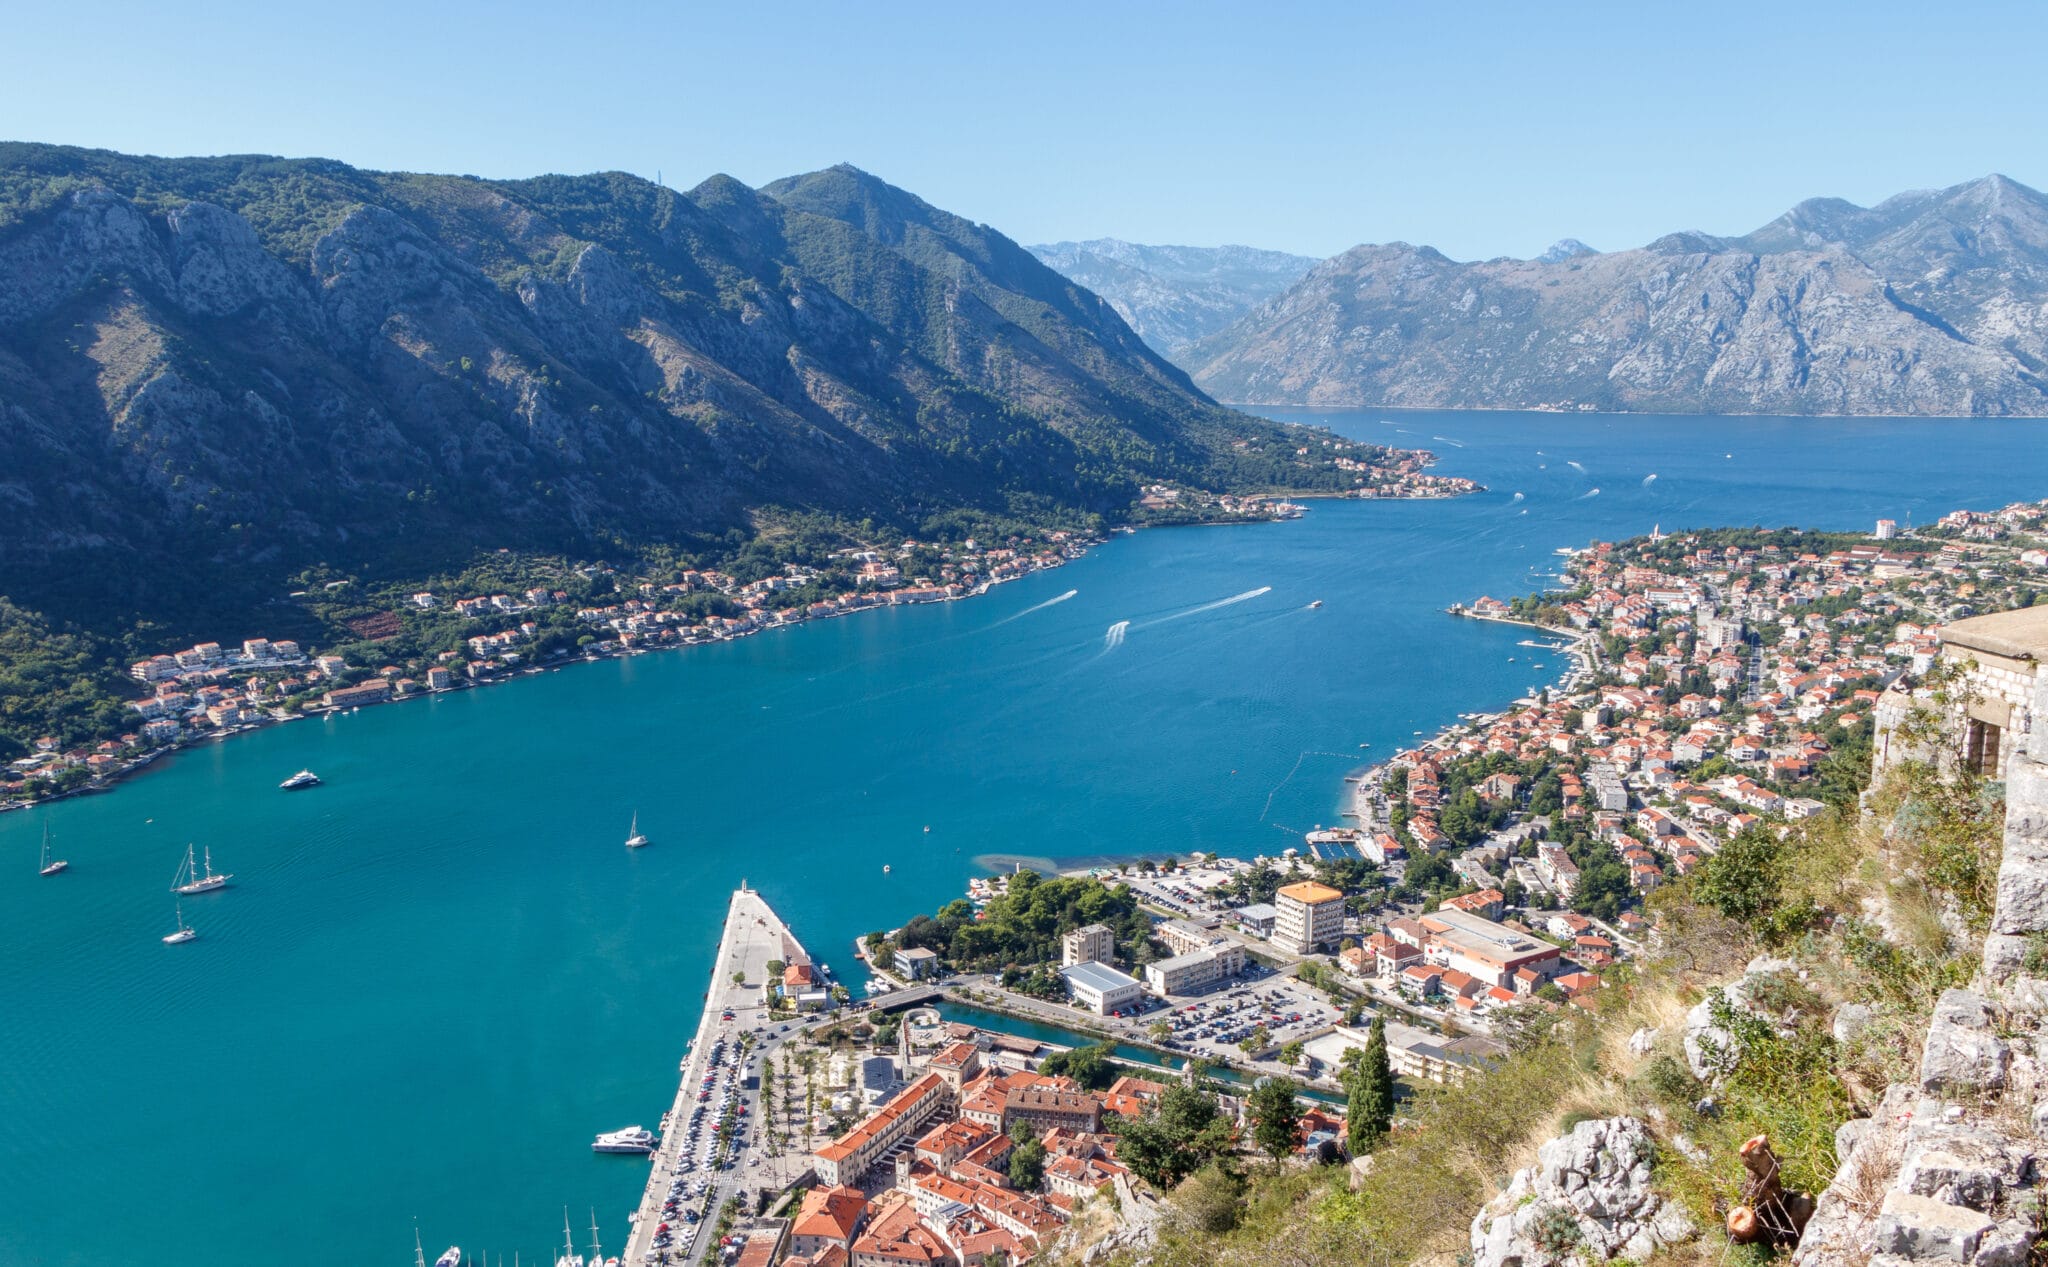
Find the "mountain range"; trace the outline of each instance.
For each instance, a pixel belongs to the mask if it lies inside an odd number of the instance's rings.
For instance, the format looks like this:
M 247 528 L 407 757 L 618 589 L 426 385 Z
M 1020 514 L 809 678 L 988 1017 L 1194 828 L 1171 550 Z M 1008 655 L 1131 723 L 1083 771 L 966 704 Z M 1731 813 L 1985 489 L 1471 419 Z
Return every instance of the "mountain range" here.
M 1221 330 L 1171 352 L 1199 385 L 1220 399 L 1249 404 L 1353 407 L 1562 408 L 1690 413 L 1825 415 L 2043 415 L 2048 407 L 2048 197 L 1996 174 L 1951 188 L 1902 194 L 1867 209 L 1839 199 L 1814 199 L 1740 238 L 1676 232 L 1640 248 L 1602 253 L 1568 238 L 1535 260 L 1455 261 L 1424 245 L 1361 245 L 1325 261 Z
M 1029 247 L 1040 260 L 1105 299 L 1130 326 L 1155 349 L 1172 358 L 1192 344 L 1215 333 L 1297 281 L 1319 262 L 1315 258 L 1242 246 L 1203 247 L 1139 245 L 1108 237 L 1084 242 L 1063 242 Z
M 507 181 L 360 170 L 332 161 L 250 157 L 161 159 L 46 145 L 0 144 L 0 534 L 0 591 L 59 617 L 103 621 L 177 610 L 180 624 L 230 634 L 288 570 L 317 563 L 415 576 L 503 545 L 606 558 L 652 545 L 685 550 L 731 546 L 777 515 L 814 514 L 923 532 L 947 513 L 1075 522 L 1120 515 L 1151 479 L 1222 489 L 1337 481 L 1298 460 L 1293 430 L 1218 407 L 1099 300 L 993 230 L 952 215 L 847 165 L 753 188 L 719 175 L 684 193 L 622 173 Z

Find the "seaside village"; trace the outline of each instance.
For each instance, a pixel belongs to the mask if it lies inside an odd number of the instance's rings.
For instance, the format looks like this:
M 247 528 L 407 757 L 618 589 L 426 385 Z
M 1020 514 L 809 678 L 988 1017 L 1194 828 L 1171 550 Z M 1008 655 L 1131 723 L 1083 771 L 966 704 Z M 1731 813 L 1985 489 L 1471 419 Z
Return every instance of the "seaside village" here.
M 1773 835 L 1861 782 L 1829 779 L 1830 763 L 1897 760 L 1916 704 L 1957 712 L 1966 760 L 1994 777 L 2023 733 L 2033 666 L 2048 658 L 2048 604 L 2031 605 L 2048 583 L 2047 503 L 1954 514 L 1910 534 L 1885 521 L 1869 536 L 1752 531 L 1651 536 L 1573 552 L 1553 593 L 1509 604 L 1480 599 L 1469 615 L 1532 624 L 1533 672 L 1573 656 L 1570 674 L 1499 715 L 1476 716 L 1370 769 L 1353 787 L 1354 825 L 1318 830 L 1278 857 L 1152 860 L 1044 879 L 1027 870 L 978 880 L 954 907 L 864 942 L 878 1007 L 912 1008 L 857 1077 L 865 1114 L 816 1147 L 788 1217 L 746 1220 L 722 1250 L 745 1267 L 933 1267 L 1019 1261 L 1046 1247 L 1090 1199 L 1140 1200 L 1118 1133 L 1182 1079 L 1205 1078 L 1238 1147 L 1251 1148 L 1254 1087 L 1279 1078 L 1304 1095 L 1291 1144 L 1296 1155 L 1342 1156 L 1347 1051 L 1368 1044 L 1367 1019 L 1380 1023 L 1393 1073 L 1406 1082 L 1457 1080 L 1504 1051 L 1521 1017 L 1596 1004 L 1603 975 L 1654 937 L 1655 889 L 1746 831 Z M 1056 965 L 969 963 L 960 924 L 1007 921 L 1042 885 L 1100 885 L 1111 919 L 1061 930 Z M 945 1021 L 923 1003 L 935 985 L 993 1010 L 1191 1062 L 1185 1072 L 1124 1062 L 1092 1069 L 1032 1037 Z
M 914 540 L 888 556 L 877 550 L 849 551 L 830 575 L 853 586 L 809 602 L 827 573 L 798 565 L 750 582 L 713 570 L 683 570 L 671 580 L 645 580 L 602 567 L 576 569 L 581 580 L 603 579 L 611 601 L 579 606 L 567 590 L 538 586 L 519 591 L 462 595 L 425 591 L 394 597 L 389 609 L 354 623 L 363 638 L 353 646 L 374 648 L 412 623 L 454 629 L 455 646 L 388 664 L 358 654 L 310 654 L 293 640 L 253 637 L 232 648 L 212 641 L 134 662 L 128 672 L 142 694 L 127 705 L 132 730 L 79 747 L 48 736 L 0 773 L 0 809 L 100 783 L 139 767 L 184 743 L 306 715 L 334 712 L 502 681 L 576 658 L 591 659 L 735 638 L 777 627 L 884 606 L 954 600 L 1077 557 L 1090 542 L 1056 531 L 1041 542 L 989 545 L 972 540 L 935 556 Z M 1274 507 L 1233 498 L 1229 513 L 1273 517 Z M 904 574 L 912 557 L 934 569 L 931 576 Z
M 727 640 L 802 622 L 893 606 L 949 601 L 986 593 L 991 587 L 1076 559 L 1099 540 L 1076 533 L 1050 530 L 1041 535 L 941 544 L 919 542 L 839 551 L 824 568 L 790 564 L 752 580 L 708 568 L 647 575 L 599 564 L 567 570 L 574 589 L 604 594 L 603 601 L 582 601 L 559 581 L 507 592 L 354 594 L 355 581 L 339 580 L 290 595 L 297 602 L 343 604 L 364 612 L 347 619 L 349 654 L 310 653 L 294 640 L 250 637 L 236 646 L 209 642 L 135 661 L 128 672 L 141 696 L 127 703 L 129 727 L 82 745 L 47 736 L 0 772 L 0 809 L 14 808 L 48 796 L 99 786 L 184 744 L 275 722 L 499 682 L 563 663 Z M 1145 507 L 1213 522 L 1256 522 L 1300 516 L 1301 506 L 1267 497 L 1198 494 L 1159 485 L 1146 490 Z M 1429 497 L 1461 491 L 1424 472 L 1420 456 L 1360 490 L 1360 495 Z M 524 562 L 501 550 L 515 573 Z

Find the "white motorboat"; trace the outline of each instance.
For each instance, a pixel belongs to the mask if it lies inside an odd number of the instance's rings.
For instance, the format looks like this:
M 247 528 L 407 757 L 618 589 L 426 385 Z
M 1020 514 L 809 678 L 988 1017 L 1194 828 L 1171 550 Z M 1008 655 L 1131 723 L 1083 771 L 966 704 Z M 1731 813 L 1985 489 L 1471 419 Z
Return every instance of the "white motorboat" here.
M 304 769 L 285 780 L 279 785 L 282 790 L 297 790 L 319 785 L 322 781 L 318 775 L 308 769 Z
M 656 1147 L 657 1139 L 654 1133 L 642 1127 L 635 1125 L 615 1131 L 598 1134 L 593 1144 L 593 1151 L 603 1153 L 647 1154 Z

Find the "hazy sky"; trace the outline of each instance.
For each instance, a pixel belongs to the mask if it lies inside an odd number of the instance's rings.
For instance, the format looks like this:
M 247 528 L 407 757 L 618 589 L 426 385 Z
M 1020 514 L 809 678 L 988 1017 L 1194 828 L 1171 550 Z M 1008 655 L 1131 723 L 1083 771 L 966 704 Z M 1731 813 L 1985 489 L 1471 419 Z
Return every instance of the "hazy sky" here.
M 2041 91 L 2048 4 L 1536 2 L 1015 4 L 749 0 L 728 3 L 540 4 L 528 0 L 164 5 L 114 2 L 15 6 L 0 89 L 0 137 L 174 155 L 251 152 L 334 157 L 360 166 L 509 176 L 619 168 L 687 187 L 720 170 L 753 184 L 846 160 L 1024 242 L 1111 235 L 1145 242 L 1242 242 L 1324 256 L 1364 240 L 1427 242 L 1458 258 L 1533 254 L 1563 235 L 1617 249 L 1681 228 L 1744 233 L 1809 195 L 1862 201 L 1998 172 L 2048 187 L 2048 95 Z

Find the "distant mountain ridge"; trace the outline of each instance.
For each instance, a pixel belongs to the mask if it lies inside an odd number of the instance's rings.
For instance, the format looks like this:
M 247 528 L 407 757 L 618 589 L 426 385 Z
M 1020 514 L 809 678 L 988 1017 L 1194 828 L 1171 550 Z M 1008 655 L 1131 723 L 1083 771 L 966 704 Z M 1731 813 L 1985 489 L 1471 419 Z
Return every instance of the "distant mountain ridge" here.
M 1140 336 L 1161 353 L 1172 357 L 1194 342 L 1220 330 L 1258 304 L 1280 293 L 1319 262 L 1309 257 L 1243 246 L 1205 247 L 1144 245 L 1108 238 L 1080 242 L 1064 242 L 1028 247 L 1039 260 L 1104 298 Z
M 1567 239 L 1534 261 L 1454 262 L 1431 248 L 1398 243 L 1357 247 L 1329 260 L 1229 326 L 1175 356 L 1218 399 L 1250 404 L 1354 407 L 1581 408 L 1621 411 L 1819 415 L 2045 415 L 2048 405 L 2048 197 L 1997 174 L 1947 189 L 1902 194 L 1865 209 L 1839 199 L 1812 199 L 1741 238 L 1677 232 L 1637 249 L 1599 253 Z
M 1146 480 L 1246 486 L 1300 466 L 1291 429 L 1219 408 L 1100 301 L 1006 238 L 846 165 L 753 189 L 722 175 L 682 193 L 619 172 L 510 181 L 358 170 L 333 161 L 240 157 L 168 160 L 46 145 L 0 144 L 0 527 L 0 575 L 9 597 L 67 618 L 101 621 L 180 609 L 186 623 L 233 631 L 256 600 L 275 601 L 280 571 L 317 562 L 412 576 L 502 545 L 610 558 L 650 545 L 689 550 L 747 538 L 763 513 L 817 513 L 911 529 L 950 512 L 1037 518 L 1121 514 Z

